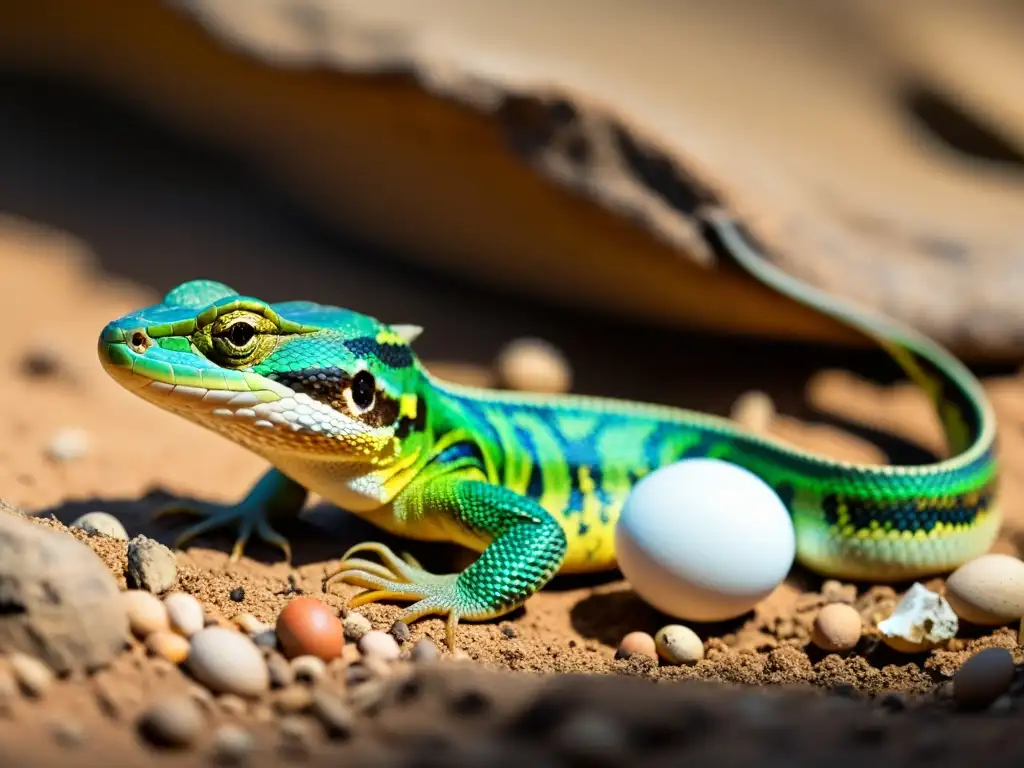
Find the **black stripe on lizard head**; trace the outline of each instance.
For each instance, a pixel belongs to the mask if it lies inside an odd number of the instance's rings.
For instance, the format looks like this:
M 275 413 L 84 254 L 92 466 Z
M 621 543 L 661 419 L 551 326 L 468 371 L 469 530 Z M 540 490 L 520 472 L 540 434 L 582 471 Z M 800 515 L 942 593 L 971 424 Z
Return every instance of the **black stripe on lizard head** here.
M 377 389 L 375 393 L 373 404 L 369 409 L 358 413 L 353 413 L 345 397 L 345 390 L 352 386 L 352 378 L 345 371 L 335 367 L 328 368 L 311 368 L 270 374 L 268 378 L 286 386 L 298 393 L 302 393 L 313 399 L 372 427 L 391 427 L 398 419 L 400 401 Z
M 399 343 L 381 343 L 372 337 L 358 337 L 344 342 L 346 347 L 357 357 L 364 357 L 372 355 L 385 365 L 394 368 L 405 368 L 413 365 L 413 355 L 409 346 Z

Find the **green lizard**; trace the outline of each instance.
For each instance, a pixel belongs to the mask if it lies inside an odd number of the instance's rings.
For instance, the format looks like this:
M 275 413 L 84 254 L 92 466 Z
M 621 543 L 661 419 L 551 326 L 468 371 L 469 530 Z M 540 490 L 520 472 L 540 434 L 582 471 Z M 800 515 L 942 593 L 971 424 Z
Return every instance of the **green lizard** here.
M 957 359 L 921 335 L 828 295 L 785 274 L 764 259 L 728 216 L 712 212 L 706 219 L 724 254 L 762 282 L 866 333 L 890 353 L 933 400 L 953 457 L 926 466 L 867 465 L 830 460 L 742 430 L 730 420 L 676 408 L 594 397 L 503 392 L 453 385 L 430 376 L 410 347 L 420 328 L 386 324 L 349 310 L 306 302 L 267 303 L 206 279 L 187 282 L 173 289 L 162 303 L 119 318 L 102 331 L 98 351 L 104 367 L 117 382 L 144 399 L 221 434 L 265 458 L 273 467 L 238 506 L 190 505 L 203 518 L 183 532 L 178 544 L 216 526 L 235 525 L 240 529 L 231 557 L 237 559 L 253 532 L 291 557 L 289 544 L 271 525 L 275 516 L 298 514 L 310 491 L 390 532 L 413 539 L 453 542 L 475 550 L 479 557 L 460 573 L 436 575 L 378 542 L 352 546 L 328 579 L 365 587 L 352 606 L 388 599 L 413 602 L 400 616 L 406 623 L 431 614 L 446 617 L 448 647 L 454 648 L 457 621 L 495 618 L 520 605 L 559 572 L 596 571 L 615 567 L 614 525 L 633 484 L 656 468 L 687 457 L 714 456 L 751 470 L 771 485 L 790 510 L 796 531 L 798 561 L 824 575 L 867 580 L 904 579 L 944 571 L 988 550 L 1000 526 L 996 492 L 995 418 L 981 385 Z M 380 562 L 356 555 L 376 554 Z

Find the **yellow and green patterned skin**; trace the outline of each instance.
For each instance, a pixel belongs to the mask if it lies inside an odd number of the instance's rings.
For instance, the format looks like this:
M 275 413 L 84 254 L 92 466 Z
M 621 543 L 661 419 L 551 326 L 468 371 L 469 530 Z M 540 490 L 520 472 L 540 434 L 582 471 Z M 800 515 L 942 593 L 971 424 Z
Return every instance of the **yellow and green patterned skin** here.
M 407 622 L 432 614 L 447 617 L 448 643 L 454 648 L 457 621 L 490 619 L 514 609 L 557 574 L 614 568 L 614 525 L 633 484 L 653 470 L 688 457 L 716 457 L 749 469 L 770 484 L 789 508 L 795 526 L 798 561 L 825 575 L 866 580 L 906 579 L 947 570 L 988 550 L 999 528 L 994 415 L 980 385 L 964 366 L 932 342 L 883 318 L 841 302 L 780 272 L 763 259 L 728 217 L 712 214 L 707 220 L 724 256 L 771 287 L 848 323 L 877 340 L 932 399 L 948 438 L 951 457 L 926 466 L 863 465 L 830 460 L 746 432 L 728 420 L 675 408 L 610 399 L 503 392 L 457 386 L 431 377 L 410 348 L 418 327 L 389 325 L 349 310 L 303 302 L 269 304 L 208 280 L 189 281 L 171 291 L 163 302 L 112 322 L 102 331 L 98 354 L 110 376 L 136 395 L 218 433 L 267 459 L 272 468 L 238 506 L 190 506 L 202 519 L 183 533 L 178 544 L 216 526 L 237 525 L 236 559 L 253 533 L 291 553 L 288 543 L 271 525 L 275 517 L 298 514 L 310 491 L 394 534 L 414 539 L 454 542 L 475 550 L 479 557 L 461 573 L 435 574 L 373 541 L 350 548 L 330 578 L 367 588 L 351 604 L 387 599 L 413 602 L 401 616 Z M 631 362 L 638 372 L 650 369 L 643 360 Z

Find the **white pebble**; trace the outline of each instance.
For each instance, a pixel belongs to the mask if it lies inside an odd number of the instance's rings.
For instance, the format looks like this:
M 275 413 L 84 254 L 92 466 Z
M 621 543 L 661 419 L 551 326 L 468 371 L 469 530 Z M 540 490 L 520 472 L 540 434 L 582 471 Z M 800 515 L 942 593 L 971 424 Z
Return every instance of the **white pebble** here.
M 990 553 L 974 559 L 960 566 L 948 578 L 945 585 L 945 597 L 958 616 L 964 620 L 980 626 L 998 626 L 1012 623 L 1024 617 L 1024 561 L 1006 554 Z
M 368 632 L 372 630 L 372 626 L 369 620 L 360 613 L 351 610 L 343 619 L 344 636 L 348 641 L 357 642 Z
M 89 438 L 87 433 L 80 429 L 62 429 L 51 439 L 46 448 L 46 454 L 51 460 L 60 462 L 71 461 L 82 457 L 87 452 L 89 445 Z
M 138 589 L 131 589 L 122 593 L 122 599 L 125 605 L 131 631 L 137 637 L 144 640 L 147 636 L 155 632 L 169 630 L 170 626 L 168 612 L 163 602 L 149 591 Z
M 774 591 L 788 573 L 794 561 L 796 546 L 794 526 L 786 507 L 772 488 L 750 471 L 718 459 L 700 458 L 679 461 L 660 468 L 640 480 L 627 499 L 615 528 L 615 548 L 620 569 L 639 597 L 664 613 L 683 620 L 704 622 L 726 620 L 741 616 Z
M 215 692 L 234 694 L 241 696 L 255 696 L 269 689 L 269 674 L 263 654 L 253 641 L 241 633 L 218 626 L 212 626 L 200 630 L 191 636 L 191 646 L 187 667 L 197 680 Z
M 303 655 L 293 658 L 290 664 L 296 678 L 302 680 L 309 682 L 316 682 L 322 679 L 326 673 L 326 663 L 321 659 L 312 655 Z
M 93 511 L 85 514 L 73 521 L 70 527 L 80 529 L 93 535 L 101 535 L 120 540 L 127 541 L 129 537 L 121 521 L 112 515 L 101 511 Z
M 655 634 L 655 644 L 659 656 L 671 665 L 692 665 L 704 658 L 704 648 L 703 643 L 697 634 L 687 627 L 673 623 L 662 628 Z
M 16 651 L 8 656 L 9 663 L 16 679 L 24 692 L 33 697 L 40 697 L 47 691 L 53 682 L 54 675 L 51 669 L 39 659 Z
M 231 621 L 247 634 L 253 635 L 270 630 L 272 628 L 251 614 L 238 614 Z
M 190 637 L 200 630 L 205 626 L 205 615 L 201 604 L 192 595 L 182 592 L 175 592 L 167 595 L 162 599 L 166 608 L 172 629 L 185 637 Z
M 388 661 L 398 659 L 400 655 L 400 648 L 392 636 L 378 630 L 372 630 L 362 636 L 358 642 L 359 651 L 366 656 Z
M 902 597 L 888 618 L 878 623 L 878 628 L 885 643 L 895 650 L 905 653 L 923 652 L 955 637 L 959 626 L 957 615 L 943 597 L 916 581 Z

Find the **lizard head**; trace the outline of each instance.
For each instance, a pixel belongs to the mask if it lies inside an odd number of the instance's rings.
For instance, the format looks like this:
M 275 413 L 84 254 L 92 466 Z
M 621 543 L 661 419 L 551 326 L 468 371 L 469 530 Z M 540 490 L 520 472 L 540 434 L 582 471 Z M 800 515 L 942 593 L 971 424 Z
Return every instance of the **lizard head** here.
M 269 303 L 237 293 L 221 283 L 198 279 L 176 287 L 162 303 L 133 312 L 108 324 L 99 338 L 98 353 L 105 370 L 122 386 L 150 402 L 222 434 L 259 454 L 322 454 L 376 463 L 396 454 L 400 438 L 414 428 L 422 430 L 425 413 L 417 414 L 417 389 L 424 373 L 409 345 L 421 329 L 415 326 L 389 325 L 349 310 L 306 302 Z

